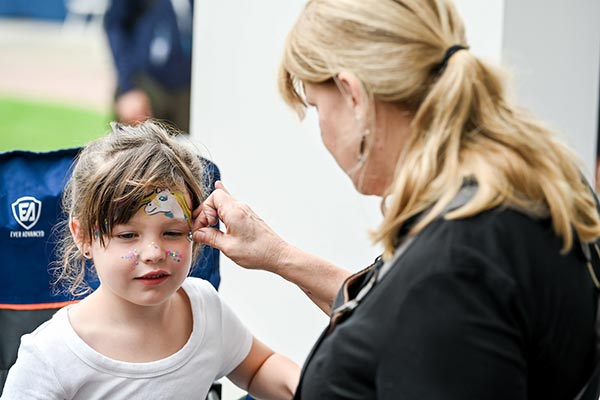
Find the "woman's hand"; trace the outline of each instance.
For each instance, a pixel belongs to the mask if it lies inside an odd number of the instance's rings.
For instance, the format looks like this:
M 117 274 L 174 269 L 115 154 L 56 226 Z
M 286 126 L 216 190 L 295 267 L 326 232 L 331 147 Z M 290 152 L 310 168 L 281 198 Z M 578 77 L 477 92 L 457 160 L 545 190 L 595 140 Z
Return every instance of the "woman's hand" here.
M 294 247 L 283 240 L 259 217 L 246 205 L 235 200 L 229 193 L 221 182 L 217 180 L 213 193 L 194 212 L 194 230 L 193 237 L 195 241 L 218 249 L 240 266 L 251 269 L 259 269 L 272 272 L 300 287 L 314 303 L 326 313 L 329 314 L 333 300 L 344 279 L 349 276 L 349 272 L 321 258 Z M 225 233 L 212 227 L 220 220 L 226 227 Z
M 278 236 L 259 216 L 254 213 L 248 205 L 236 201 L 226 189 L 221 181 L 217 181 L 213 193 L 194 212 L 195 219 L 193 236 L 195 241 L 218 249 L 237 264 L 250 269 L 260 269 L 275 272 L 280 263 L 279 259 L 289 245 Z M 225 226 L 225 233 L 212 227 L 220 220 Z

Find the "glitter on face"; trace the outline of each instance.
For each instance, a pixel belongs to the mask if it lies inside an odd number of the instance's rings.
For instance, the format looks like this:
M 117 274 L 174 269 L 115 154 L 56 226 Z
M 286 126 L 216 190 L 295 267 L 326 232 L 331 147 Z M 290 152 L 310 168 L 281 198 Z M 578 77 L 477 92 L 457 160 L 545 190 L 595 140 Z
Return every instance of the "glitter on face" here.
M 135 264 L 133 265 L 137 266 L 139 264 L 140 256 L 141 258 L 139 251 L 138 253 L 137 249 L 132 249 L 134 250 L 130 250 L 128 254 L 124 256 L 121 256 L 122 259 L 133 260 L 135 260 Z
M 159 249 L 159 247 L 154 243 L 156 242 L 152 242 L 147 246 L 152 248 L 155 249 Z
M 176 251 L 167 250 L 165 253 L 167 257 L 172 257 L 174 261 L 179 262 L 181 262 L 182 258 L 182 254 L 179 251 L 175 250 Z

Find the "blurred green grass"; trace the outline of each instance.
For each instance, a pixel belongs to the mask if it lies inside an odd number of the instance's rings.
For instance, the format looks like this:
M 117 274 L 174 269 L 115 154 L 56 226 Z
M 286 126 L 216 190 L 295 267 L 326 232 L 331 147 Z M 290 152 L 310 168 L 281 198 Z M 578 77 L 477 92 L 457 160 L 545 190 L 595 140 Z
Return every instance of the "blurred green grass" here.
M 111 117 L 110 113 L 103 113 L 93 110 L 48 102 L 0 95 L 0 152 L 14 150 L 46 151 L 67 148 L 79 147 L 91 140 L 101 136 L 110 129 L 109 124 Z

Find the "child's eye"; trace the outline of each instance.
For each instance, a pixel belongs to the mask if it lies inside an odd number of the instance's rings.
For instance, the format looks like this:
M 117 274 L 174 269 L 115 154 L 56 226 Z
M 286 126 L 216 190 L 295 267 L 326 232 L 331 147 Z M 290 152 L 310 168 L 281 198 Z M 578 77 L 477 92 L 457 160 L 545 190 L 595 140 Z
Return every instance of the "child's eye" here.
M 138 236 L 134 233 L 120 233 L 115 236 L 120 239 L 132 239 Z
M 174 231 L 168 231 L 164 233 L 165 236 L 172 237 L 179 237 L 184 236 L 185 233 L 184 232 Z

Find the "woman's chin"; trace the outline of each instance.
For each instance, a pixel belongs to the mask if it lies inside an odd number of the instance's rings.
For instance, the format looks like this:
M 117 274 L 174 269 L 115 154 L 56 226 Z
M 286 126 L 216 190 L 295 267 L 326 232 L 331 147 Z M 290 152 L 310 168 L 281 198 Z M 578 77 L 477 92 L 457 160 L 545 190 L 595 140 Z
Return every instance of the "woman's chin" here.
M 373 181 L 360 176 L 351 176 L 350 179 L 351 179 L 355 189 L 359 194 L 370 196 L 377 196 L 381 197 L 385 191 L 382 187 L 382 185 L 378 185 L 376 181 Z

